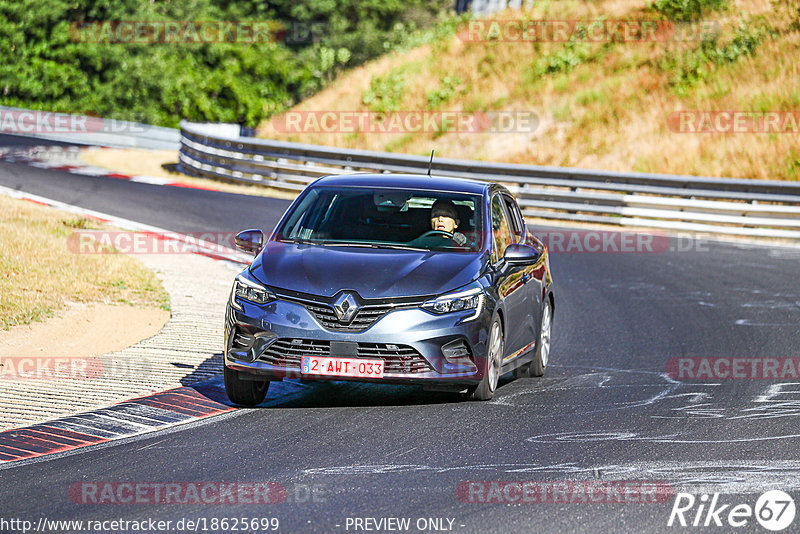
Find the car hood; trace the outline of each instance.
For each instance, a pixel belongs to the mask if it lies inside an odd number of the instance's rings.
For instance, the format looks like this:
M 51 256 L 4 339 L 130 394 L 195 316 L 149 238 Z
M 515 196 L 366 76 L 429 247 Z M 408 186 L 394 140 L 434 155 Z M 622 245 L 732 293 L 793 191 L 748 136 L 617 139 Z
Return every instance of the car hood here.
M 271 241 L 254 260 L 250 267 L 251 275 L 268 286 L 331 297 L 341 290 L 355 290 L 362 298 L 380 298 L 439 294 L 455 289 L 477 279 L 482 271 L 484 256 L 479 253 L 427 252 L 404 250 L 304 245 Z

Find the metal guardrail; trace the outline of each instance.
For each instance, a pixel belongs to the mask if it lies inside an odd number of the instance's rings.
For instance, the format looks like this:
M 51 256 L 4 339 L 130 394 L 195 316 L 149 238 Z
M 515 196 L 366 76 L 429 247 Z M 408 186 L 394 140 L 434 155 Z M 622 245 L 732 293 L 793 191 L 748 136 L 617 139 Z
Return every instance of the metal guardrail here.
M 800 239 L 800 182 L 792 182 L 602 171 L 436 158 L 433 163 L 433 174 L 503 183 L 515 193 L 525 216 L 545 219 L 733 235 Z M 429 157 L 331 147 L 213 134 L 208 126 L 201 128 L 184 120 L 181 124 L 180 168 L 187 174 L 261 184 L 280 189 L 299 192 L 310 182 L 323 175 L 359 172 L 397 172 L 425 174 Z
M 180 134 L 178 129 L 155 126 L 142 123 L 75 114 L 60 113 L 25 109 L 5 106 L 0 106 L 0 113 L 4 120 L 0 122 L 0 134 L 12 134 L 64 142 L 98 146 L 105 146 L 121 148 L 138 148 L 175 150 L 179 148 Z

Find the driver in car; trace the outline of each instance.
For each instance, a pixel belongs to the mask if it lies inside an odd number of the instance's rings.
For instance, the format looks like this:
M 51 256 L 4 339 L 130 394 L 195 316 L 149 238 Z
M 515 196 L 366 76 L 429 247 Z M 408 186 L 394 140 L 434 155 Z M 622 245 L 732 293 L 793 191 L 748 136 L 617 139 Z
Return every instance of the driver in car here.
M 450 235 L 448 237 L 454 241 L 457 245 L 462 246 L 466 244 L 467 240 L 465 235 L 454 230 L 459 226 L 458 212 L 454 203 L 448 199 L 438 199 L 433 204 L 431 210 L 431 226 L 432 230 L 444 232 Z

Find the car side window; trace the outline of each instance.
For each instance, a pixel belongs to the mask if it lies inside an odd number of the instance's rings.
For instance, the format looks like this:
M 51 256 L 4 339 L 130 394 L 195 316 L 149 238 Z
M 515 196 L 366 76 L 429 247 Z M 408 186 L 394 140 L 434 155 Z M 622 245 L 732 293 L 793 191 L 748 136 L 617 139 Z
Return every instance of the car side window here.
M 505 210 L 500 195 L 496 195 L 492 198 L 491 207 L 491 219 L 493 238 L 492 262 L 497 263 L 502 257 L 507 246 L 513 242 L 512 236 Z
M 524 219 L 523 219 L 517 204 L 510 196 L 503 195 L 503 199 L 505 203 L 508 216 L 510 220 L 512 233 L 516 236 L 515 242 L 519 242 L 524 239 L 525 229 Z

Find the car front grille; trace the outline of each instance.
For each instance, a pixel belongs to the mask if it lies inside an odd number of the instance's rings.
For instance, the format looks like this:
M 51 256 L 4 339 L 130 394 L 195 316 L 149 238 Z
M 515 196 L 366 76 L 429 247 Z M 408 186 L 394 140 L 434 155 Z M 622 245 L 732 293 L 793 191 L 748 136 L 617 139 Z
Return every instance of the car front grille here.
M 403 297 L 380 299 L 361 299 L 362 304 L 360 309 L 354 316 L 349 323 L 340 322 L 332 305 L 333 298 L 324 297 L 281 289 L 271 288 L 279 299 L 300 304 L 312 313 L 320 324 L 325 328 L 331 331 L 342 332 L 362 332 L 388 313 L 395 310 L 416 308 L 432 296 Z
M 360 343 L 354 343 L 357 347 L 357 357 L 384 360 L 384 373 L 420 373 L 433 370 L 429 363 L 412 347 L 405 345 L 400 345 L 380 343 Z M 290 368 L 299 368 L 302 356 L 331 356 L 331 342 L 322 340 L 281 338 L 276 341 L 259 357 L 259 361 L 272 365 Z

